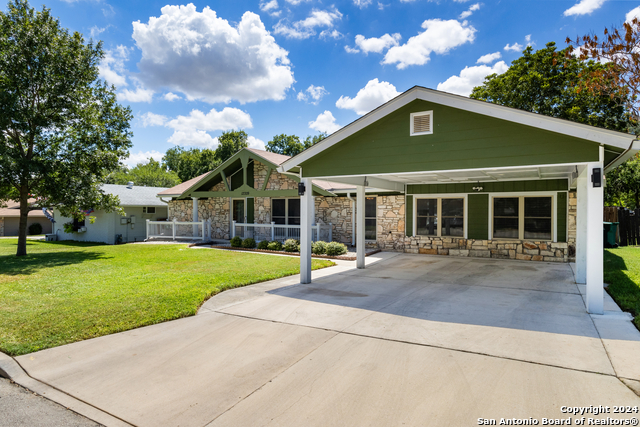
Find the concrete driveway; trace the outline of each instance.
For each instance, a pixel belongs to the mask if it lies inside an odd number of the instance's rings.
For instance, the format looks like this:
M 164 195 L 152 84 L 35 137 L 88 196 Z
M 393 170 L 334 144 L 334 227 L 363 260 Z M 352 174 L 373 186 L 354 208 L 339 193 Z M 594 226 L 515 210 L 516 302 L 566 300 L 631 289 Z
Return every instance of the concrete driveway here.
M 609 298 L 604 316 L 587 315 L 580 286 L 575 285 L 570 265 L 384 253 L 367 258 L 368 268 L 356 271 L 351 261 L 314 273 L 314 284 L 299 285 L 295 276 L 222 293 L 208 301 L 197 316 L 94 339 L 18 357 L 18 361 L 30 375 L 114 417 L 124 425 L 151 426 L 311 426 L 478 425 L 478 419 L 535 418 L 567 419 L 573 415 L 561 412 L 561 407 L 640 405 L 640 399 L 632 390 L 640 391 L 640 334 Z M 604 414 L 594 418 L 628 419 L 639 414 Z

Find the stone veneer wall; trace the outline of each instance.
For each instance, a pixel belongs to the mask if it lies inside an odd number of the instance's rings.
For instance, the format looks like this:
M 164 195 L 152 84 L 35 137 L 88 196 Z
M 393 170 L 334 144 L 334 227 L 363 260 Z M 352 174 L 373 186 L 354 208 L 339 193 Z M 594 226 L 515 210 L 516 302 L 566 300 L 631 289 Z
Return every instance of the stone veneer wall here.
M 221 239 L 230 239 L 229 197 L 220 197 L 218 198 L 211 198 L 204 200 L 198 200 L 198 217 L 200 221 L 211 219 L 211 232 L 212 238 Z M 168 219 L 172 221 L 175 217 L 179 221 L 192 221 L 193 200 L 173 200 L 168 203 Z M 188 227 L 186 229 L 188 234 Z
M 400 251 L 404 250 L 405 228 L 405 198 L 403 194 L 396 196 L 377 196 L 376 204 L 377 204 L 376 214 L 377 218 L 377 237 L 376 244 L 371 246 L 376 246 L 383 250 Z
M 315 211 L 316 223 L 332 224 L 332 240 L 338 242 L 351 245 L 353 232 L 352 227 L 352 203 L 347 197 L 315 197 Z
M 0 217 L 0 236 L 4 236 L 4 218 L 2 217 Z
M 576 222 L 577 216 L 577 195 L 575 190 L 569 192 L 568 203 L 568 211 L 567 226 L 568 236 L 567 240 L 568 244 L 568 254 L 569 262 L 575 262 L 576 246 L 576 234 L 577 226 Z

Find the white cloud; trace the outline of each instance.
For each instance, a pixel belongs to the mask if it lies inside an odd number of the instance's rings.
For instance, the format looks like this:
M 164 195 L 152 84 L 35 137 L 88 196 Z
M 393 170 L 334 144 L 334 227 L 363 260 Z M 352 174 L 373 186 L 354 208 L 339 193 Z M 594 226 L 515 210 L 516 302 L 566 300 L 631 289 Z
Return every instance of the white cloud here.
M 590 14 L 594 11 L 598 9 L 603 5 L 606 0 L 581 0 L 570 8 L 564 11 L 564 16 L 569 16 Z
M 316 34 L 316 28 L 321 27 L 325 27 L 328 29 L 332 29 L 337 21 L 342 18 L 342 14 L 334 6 L 332 10 L 325 10 L 313 9 L 309 17 L 303 20 L 295 22 L 290 26 L 282 22 L 278 22 L 274 27 L 274 33 L 283 35 L 288 38 L 306 39 Z
M 261 140 L 252 136 L 248 136 L 247 141 L 248 145 L 249 143 L 249 148 L 259 149 L 261 150 L 265 150 L 265 145 L 264 141 Z
M 115 9 L 110 4 L 106 3 L 105 3 L 105 8 L 102 8 L 103 15 L 106 17 L 111 17 L 115 15 Z
M 352 98 L 342 95 L 336 103 L 336 107 L 343 109 L 350 109 L 361 115 L 365 114 L 381 105 L 400 94 L 392 84 L 384 81 L 380 82 L 375 78 L 367 83 L 365 87 L 359 90 L 356 96 Z
M 372 0 L 353 0 L 354 5 L 361 8 L 367 7 L 368 5 L 372 3 Z
M 126 72 L 124 63 L 128 60 L 130 49 L 122 45 L 120 45 L 113 49 L 105 51 L 105 56 L 102 60 L 99 66 L 99 77 L 103 79 L 110 84 L 119 87 L 124 87 L 128 85 L 125 77 Z
M 264 1 L 260 3 L 260 10 L 264 12 L 269 12 L 273 10 L 278 9 L 278 5 L 277 0 L 273 0 L 269 1 Z
M 135 102 L 143 102 L 150 103 L 153 97 L 154 91 L 150 89 L 146 89 L 142 87 L 137 87 L 135 91 L 125 89 L 117 94 L 118 100 L 122 101 Z
M 310 104 L 317 105 L 322 98 L 329 93 L 323 86 L 318 86 L 310 85 L 306 90 L 298 93 L 297 98 L 300 101 L 310 101 Z
M 361 51 L 367 54 L 370 52 L 380 53 L 384 50 L 394 46 L 398 46 L 401 36 L 398 32 L 392 35 L 387 33 L 378 38 L 374 37 L 370 38 L 366 38 L 362 35 L 356 35 L 355 42 L 358 47 L 353 49 L 345 46 L 345 49 L 350 53 L 356 53 Z
M 485 65 L 466 67 L 461 71 L 459 76 L 452 76 L 444 82 L 438 84 L 437 90 L 465 96 L 469 95 L 474 87 L 479 86 L 483 83 L 485 77 L 491 74 L 501 74 L 507 71 L 509 67 L 504 61 L 500 61 L 490 67 L 490 66 Z
M 301 3 L 311 1 L 309 0 L 285 0 L 289 3 L 293 5 L 299 5 Z
M 164 87 L 184 93 L 188 100 L 201 100 L 211 103 L 237 101 L 243 103 L 270 99 L 280 100 L 285 98 L 285 92 L 295 83 L 287 51 L 280 47 L 266 29 L 259 16 L 250 12 L 245 13 L 235 28 L 226 20 L 217 17 L 216 12 L 207 7 L 198 13 L 193 3 L 185 6 L 164 6 L 160 17 L 151 17 L 147 23 L 133 22 L 133 37 L 142 52 L 142 58 L 139 65 L 141 71 L 140 78 L 147 87 L 157 89 Z
M 411 38 L 404 45 L 391 47 L 384 56 L 383 64 L 397 64 L 397 69 L 403 69 L 411 65 L 423 65 L 429 61 L 431 53 L 442 54 L 446 53 L 452 49 L 466 43 L 474 41 L 476 29 L 468 24 L 466 21 L 462 22 L 455 20 L 449 20 L 445 21 L 437 19 L 423 21 L 422 27 L 425 31 Z
M 348 46 L 345 45 L 344 48 L 346 52 L 351 53 L 359 53 L 360 51 L 360 50 L 356 48 L 352 48 Z
M 90 28 L 90 36 L 91 38 L 95 38 L 105 31 L 111 26 L 109 25 L 105 26 L 107 27 L 101 28 L 96 25 Z
M 476 3 L 471 6 L 470 7 L 468 10 L 463 12 L 459 17 L 459 19 L 465 19 L 472 15 L 474 11 L 476 11 L 480 9 L 480 3 Z
M 625 17 L 625 22 L 630 23 L 635 18 L 636 18 L 640 19 L 640 6 L 638 6 L 627 13 Z
M 331 134 L 342 127 L 336 123 L 336 119 L 329 110 L 325 110 L 324 112 L 317 116 L 316 120 L 309 122 L 309 128 L 313 129 L 320 132 Z
M 208 132 L 219 130 L 225 131 L 228 130 L 253 128 L 250 115 L 243 111 L 235 108 L 225 107 L 222 111 L 212 110 L 206 114 L 198 110 L 192 110 L 188 116 L 178 116 L 174 119 L 165 122 L 164 126 L 175 130 L 168 142 L 178 145 L 193 146 L 200 146 L 212 148 L 218 145 L 218 139 L 211 136 Z
M 522 51 L 524 46 L 523 45 L 518 43 L 514 43 L 513 45 L 507 44 L 504 48 L 505 51 L 518 51 L 518 52 Z
M 512 51 L 521 52 L 524 48 L 526 46 L 531 46 L 534 44 L 531 40 L 532 35 L 530 34 L 526 36 L 525 37 L 525 45 L 524 45 L 517 43 L 512 44 L 514 45 L 507 44 L 504 48 L 505 51 Z
M 487 64 L 494 62 L 496 60 L 501 58 L 501 54 L 499 51 L 493 53 L 482 55 L 476 62 L 476 63 L 480 63 Z
M 326 38 L 339 39 L 343 37 L 343 34 L 338 31 L 335 29 L 331 30 L 323 30 L 319 35 L 319 37 L 323 39 Z
M 178 99 L 182 99 L 180 96 L 175 94 L 171 92 L 167 92 L 163 97 L 165 100 L 170 101 L 174 101 Z
M 135 167 L 136 165 L 141 163 L 144 164 L 148 163 L 148 159 L 151 158 L 159 162 L 163 159 L 164 153 L 159 152 L 155 150 L 149 151 L 140 151 L 137 153 L 130 153 L 128 158 L 124 162 L 127 166 L 131 167 Z
M 141 115 L 140 118 L 142 122 L 142 127 L 155 126 L 163 126 L 167 120 L 167 116 L 155 114 L 151 112 L 148 112 Z

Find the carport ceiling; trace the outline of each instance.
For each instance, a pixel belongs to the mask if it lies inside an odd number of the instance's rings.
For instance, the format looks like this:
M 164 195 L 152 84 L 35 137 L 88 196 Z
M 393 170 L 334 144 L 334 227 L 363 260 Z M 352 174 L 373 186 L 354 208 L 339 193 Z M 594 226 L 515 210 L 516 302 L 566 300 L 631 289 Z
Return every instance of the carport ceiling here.
M 376 175 L 376 177 L 384 180 L 406 184 L 454 183 L 463 182 L 517 181 L 543 179 L 571 179 L 572 175 L 576 170 L 575 165 L 566 165 L 562 166 L 550 166 L 515 168 L 485 169 L 479 170 L 438 171 L 430 172 L 411 173 L 401 174 L 390 174 Z M 340 178 L 334 177 L 330 177 L 332 181 L 340 181 Z

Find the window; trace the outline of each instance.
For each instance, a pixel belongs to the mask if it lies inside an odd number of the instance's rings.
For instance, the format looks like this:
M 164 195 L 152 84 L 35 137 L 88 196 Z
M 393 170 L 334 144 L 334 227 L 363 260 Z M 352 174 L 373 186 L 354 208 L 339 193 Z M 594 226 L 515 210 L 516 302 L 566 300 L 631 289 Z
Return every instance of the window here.
M 540 240 L 552 240 L 552 197 L 547 196 L 539 197 L 533 197 L 521 196 L 519 197 L 493 198 L 493 238 L 523 239 Z
M 416 198 L 416 235 L 437 236 L 464 237 L 464 198 Z
M 156 207 L 143 207 L 143 214 L 155 214 L 156 212 Z
M 425 135 L 433 133 L 433 111 L 422 112 L 412 113 L 410 116 L 410 135 Z
M 74 231 L 78 231 L 80 228 L 85 226 L 85 218 L 84 218 L 80 221 L 78 221 L 75 217 L 73 220 L 73 227 Z
M 275 224 L 296 225 L 300 225 L 300 199 L 272 199 L 272 220 Z
M 377 209 L 376 202 L 376 197 L 365 197 L 365 240 L 376 240 L 377 238 L 376 211 Z

